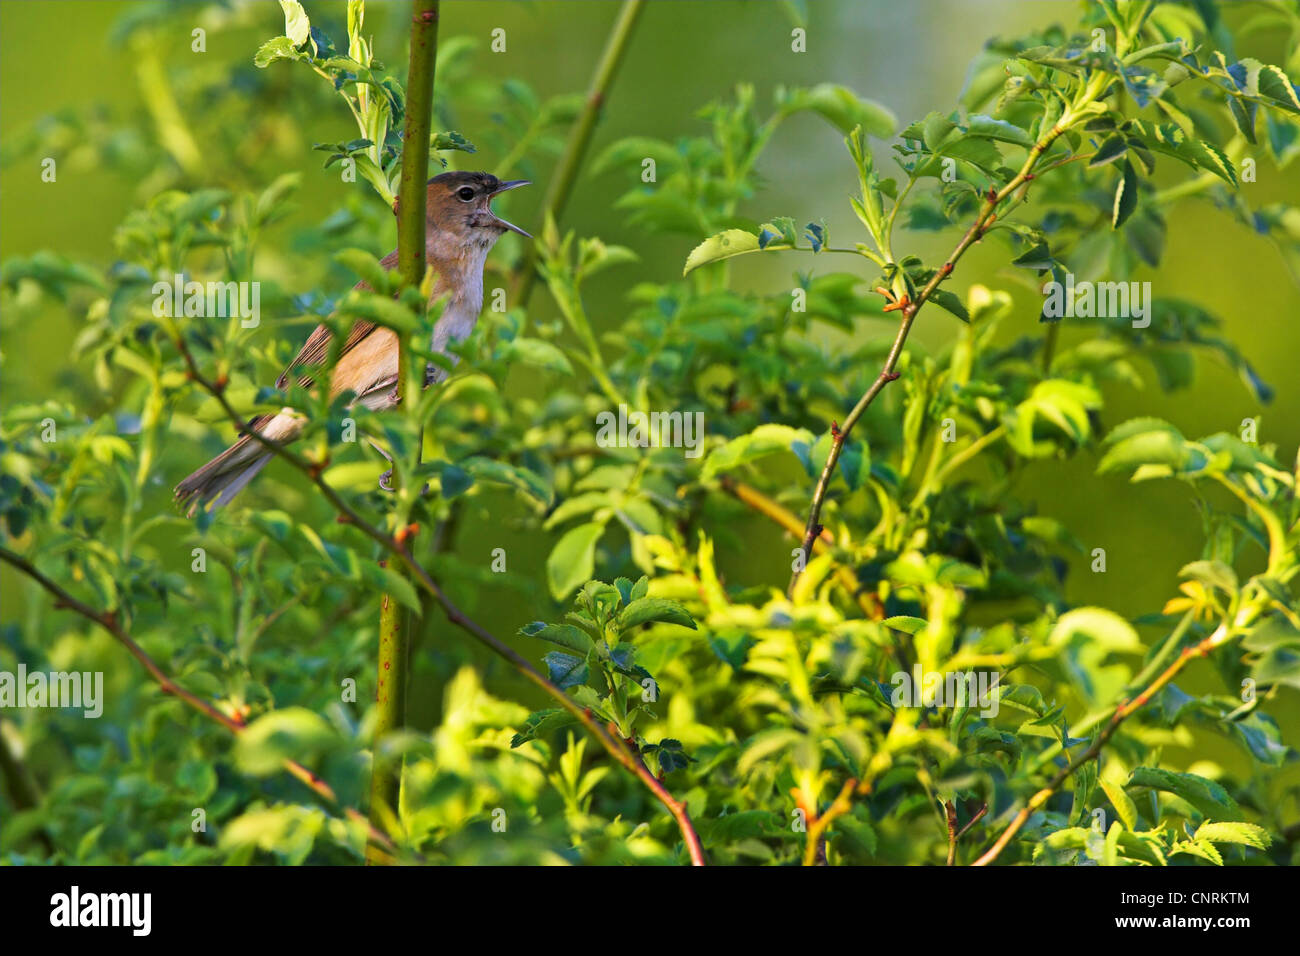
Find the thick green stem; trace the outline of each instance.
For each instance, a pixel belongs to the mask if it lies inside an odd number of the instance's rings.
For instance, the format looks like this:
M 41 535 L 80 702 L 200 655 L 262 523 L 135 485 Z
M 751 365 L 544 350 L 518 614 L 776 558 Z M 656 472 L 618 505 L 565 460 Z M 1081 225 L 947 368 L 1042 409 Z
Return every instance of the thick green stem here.
M 625 52 L 645 0 L 625 0 L 610 34 L 590 86 L 585 107 L 570 135 L 565 151 L 548 187 L 543 208 L 543 219 L 548 214 L 558 221 L 565 206 L 588 148 L 608 92 Z M 514 302 L 525 307 L 536 277 L 536 243 L 529 245 L 518 271 Z
M 404 725 L 406 709 L 407 664 L 409 659 L 409 624 L 407 610 L 390 594 L 384 594 L 381 603 L 379 636 L 376 714 L 373 749 L 370 806 L 370 822 L 377 829 L 392 833 L 398 820 L 402 763 L 401 757 L 390 759 L 380 751 L 385 738 Z M 367 863 L 380 862 L 376 852 L 367 851 Z
M 413 0 L 409 67 L 406 92 L 407 106 L 398 207 L 398 271 L 403 286 L 419 287 L 426 272 L 426 192 L 439 15 L 439 0 Z M 374 828 L 391 832 L 400 817 L 401 759 L 387 760 L 382 757 L 383 741 L 404 725 L 409 653 L 409 624 L 407 612 L 392 593 L 384 593 L 381 603 L 377 673 L 376 719 L 373 732 L 370 822 Z M 408 381 L 412 376 L 409 349 L 404 337 L 399 336 L 397 399 L 415 391 Z M 397 524 L 406 524 L 401 512 L 402 489 L 396 489 Z M 367 851 L 367 863 L 383 862 L 378 851 Z M 409 577 L 409 570 L 399 563 L 393 571 Z

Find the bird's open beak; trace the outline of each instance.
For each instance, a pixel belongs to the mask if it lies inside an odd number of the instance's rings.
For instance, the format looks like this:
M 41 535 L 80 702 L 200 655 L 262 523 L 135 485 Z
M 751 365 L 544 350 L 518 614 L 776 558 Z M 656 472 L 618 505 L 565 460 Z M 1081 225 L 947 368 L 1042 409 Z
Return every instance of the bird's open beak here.
M 531 181 L 523 180 L 502 182 L 490 196 L 494 197 L 503 192 L 527 185 L 531 185 Z M 528 232 L 497 216 L 490 206 L 488 211 L 493 215 L 496 222 L 505 228 L 515 232 L 526 238 L 533 238 Z

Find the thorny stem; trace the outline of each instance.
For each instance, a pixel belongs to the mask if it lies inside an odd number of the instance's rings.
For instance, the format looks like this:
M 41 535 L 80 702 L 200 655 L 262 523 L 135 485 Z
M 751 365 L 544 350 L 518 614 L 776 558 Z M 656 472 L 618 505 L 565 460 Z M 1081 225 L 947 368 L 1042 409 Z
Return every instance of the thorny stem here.
M 427 175 L 440 0 L 413 0 L 407 90 L 407 106 L 399 192 L 398 225 L 398 271 L 403 286 L 419 287 L 426 272 L 426 214 L 424 198 Z M 383 593 L 381 600 L 376 686 L 376 720 L 373 733 L 370 802 L 370 823 L 378 829 L 386 820 L 390 826 L 399 826 L 403 760 L 399 757 L 390 762 L 382 757 L 382 743 L 405 724 L 409 664 L 410 623 L 408 612 L 392 593 Z M 410 358 L 406 336 L 398 336 L 398 375 L 396 397 L 399 404 L 407 390 Z M 380 858 L 368 851 L 367 864 L 382 862 Z
M 77 599 L 21 556 L 0 546 L 0 559 L 33 580 L 54 597 L 56 607 L 70 610 L 105 629 L 140 662 L 165 693 L 176 697 L 192 709 L 218 723 L 235 735 L 241 734 L 247 727 L 242 720 L 231 716 L 189 691 L 172 679 L 150 655 L 141 648 L 120 623 L 116 611 L 99 611 Z M 283 768 L 307 786 L 327 804 L 338 807 L 338 800 L 332 788 L 302 764 L 286 759 Z M 391 852 L 395 849 L 388 837 L 380 830 L 370 826 L 368 836 L 370 841 Z M 366 818 L 354 809 L 345 808 L 344 812 L 351 819 L 364 823 Z
M 917 313 L 949 275 L 969 247 L 982 238 L 986 229 L 995 218 L 1000 204 L 1032 179 L 1034 167 L 1039 159 L 1069 127 L 1069 116 L 1063 116 L 1061 121 L 1031 148 L 1019 173 L 1000 190 L 987 196 L 977 217 L 944 263 L 935 273 L 913 300 L 904 299 L 897 304 L 901 319 L 896 336 L 881 371 L 833 436 L 829 454 L 814 493 L 801 545 L 805 565 L 814 540 L 822 531 L 820 520 L 821 512 L 835 468 L 848 436 L 867 409 L 887 384 L 899 377 L 896 368 Z M 794 570 L 788 590 L 793 591 L 801 571 Z
M 1086 750 L 1057 773 L 1046 787 L 1039 790 L 1015 816 L 990 849 L 974 862 L 972 866 L 984 866 L 994 861 L 1031 816 L 1079 769 L 1098 756 L 1123 721 L 1148 703 L 1158 691 L 1171 682 L 1191 660 L 1207 656 L 1213 650 L 1223 645 L 1259 615 L 1262 606 L 1250 604 L 1237 613 L 1235 627 L 1230 628 L 1226 620 L 1208 636 L 1194 645 L 1184 648 L 1177 659 L 1162 672 L 1138 695 L 1117 705 L 1103 730 Z
M 423 566 L 413 558 L 409 550 L 392 536 L 368 522 L 345 501 L 322 477 L 323 468 L 249 427 L 225 397 L 224 390 L 202 376 L 184 339 L 178 337 L 175 343 L 186 364 L 190 378 L 218 401 L 227 416 L 242 434 L 246 435 L 305 475 L 339 514 L 339 521 L 353 526 L 397 559 L 413 574 L 416 583 L 439 604 L 448 620 L 510 663 L 517 671 L 551 697 L 586 729 L 617 762 L 643 782 L 668 810 L 677 823 L 693 865 L 702 866 L 706 863 L 702 846 L 684 803 L 673 798 L 620 739 L 611 735 L 596 720 L 587 708 L 582 707 L 513 649 L 467 616 L 455 605 Z

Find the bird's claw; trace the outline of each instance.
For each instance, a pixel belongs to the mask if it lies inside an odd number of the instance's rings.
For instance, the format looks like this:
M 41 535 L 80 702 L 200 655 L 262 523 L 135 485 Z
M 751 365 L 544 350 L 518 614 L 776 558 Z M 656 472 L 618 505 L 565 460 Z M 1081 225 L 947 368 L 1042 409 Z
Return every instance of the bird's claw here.
M 380 476 L 378 483 L 380 488 L 385 491 L 390 493 L 394 491 L 392 484 L 393 469 L 389 469 Z M 427 482 L 421 487 L 420 496 L 428 495 L 431 486 Z

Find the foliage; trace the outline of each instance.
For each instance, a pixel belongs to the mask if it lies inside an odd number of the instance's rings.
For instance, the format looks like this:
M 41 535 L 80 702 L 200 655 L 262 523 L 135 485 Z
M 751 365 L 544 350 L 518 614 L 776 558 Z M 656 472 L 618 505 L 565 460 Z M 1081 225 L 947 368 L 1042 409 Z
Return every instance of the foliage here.
M 206 188 L 142 128 L 131 128 L 157 185 L 117 232 L 118 261 L 107 269 L 50 252 L 3 264 L 6 323 L 41 296 L 60 299 L 83 323 L 68 359 L 83 375 L 45 400 L 9 403 L 0 420 L 4 546 L 119 623 L 180 684 L 247 726 L 236 738 L 160 693 L 96 625 L 39 610 L 6 625 L 0 654 L 33 668 L 102 669 L 109 683 L 102 722 L 30 711 L 0 726 L 12 746 L 43 755 L 44 798 L 33 808 L 8 807 L 0 848 L 11 859 L 98 862 L 358 862 L 367 829 L 340 809 L 365 799 L 378 594 L 389 590 L 432 627 L 440 609 L 381 562 L 394 556 L 330 508 L 307 477 L 277 462 L 227 513 L 181 518 L 159 493 L 230 424 L 209 380 L 242 416 L 292 407 L 306 420 L 298 453 L 349 506 L 387 534 L 419 525 L 412 553 L 455 593 L 497 602 L 512 588 L 548 596 L 552 614 L 507 639 L 578 707 L 519 705 L 520 687 L 466 663 L 446 670 L 441 719 L 400 738 L 406 768 L 396 854 L 432 863 L 686 862 L 684 832 L 648 787 L 592 744 L 582 714 L 622 744 L 687 809 L 711 863 L 972 863 L 1047 786 L 998 862 L 1188 865 L 1290 861 L 1274 779 L 1297 754 L 1271 712 L 1300 686 L 1297 470 L 1277 450 L 1222 433 L 1193 438 L 1155 417 L 1107 425 L 1106 394 L 1153 375 L 1166 391 L 1192 386 L 1193 355 L 1225 361 L 1260 402 L 1271 392 L 1201 305 L 1158 296 L 1142 329 L 1126 318 L 1033 321 L 996 282 L 1125 281 L 1162 261 L 1170 208 L 1191 197 L 1211 200 L 1297 256 L 1297 208 L 1252 208 L 1240 184 L 1245 158 L 1287 169 L 1300 151 L 1296 67 L 1231 56 L 1234 38 L 1209 4 L 1086 3 L 1079 24 L 987 44 L 953 112 L 936 111 L 900 129 L 888 111 L 836 85 L 778 91 L 768 108 L 750 85 L 700 111 L 706 134 L 616 141 L 593 161 L 590 174 L 633 180 L 652 157 L 659 179 L 632 187 L 616 204 L 642 231 L 680 239 L 686 275 L 665 279 L 638 271 L 636 251 L 563 232 L 551 217 L 538 237 L 538 266 L 559 315 L 546 323 L 523 303 L 483 317 L 451 379 L 395 413 L 370 413 L 296 385 L 270 389 L 301 326 L 371 319 L 407 335 L 421 364 L 432 319 L 413 290 L 393 299 L 369 239 L 387 211 L 359 201 L 294 241 L 307 257 L 342 248 L 323 288 L 363 277 L 377 290 L 311 301 L 265 281 L 262 301 L 275 335 L 225 316 L 156 316 L 147 293 L 159 275 L 230 281 L 261 275 L 295 179 L 252 182 L 235 168 L 220 188 Z M 1039 461 L 1095 457 L 1097 474 L 1178 483 L 1194 498 L 1206 535 L 1165 608 L 1135 620 L 1066 601 L 1064 555 L 1088 551 L 1045 502 L 1022 499 L 1017 483 Z M 257 51 L 257 84 L 289 59 L 327 77 L 329 90 L 295 70 L 292 89 L 329 109 L 345 98 L 362 139 L 330 146 L 330 163 L 349 156 L 387 205 L 399 166 L 402 90 L 363 35 L 360 4 L 349 4 L 347 56 L 291 2 L 285 32 Z M 861 234 L 845 239 L 796 210 L 761 210 L 757 167 L 765 145 L 794 113 L 817 114 L 844 136 Z M 496 97 L 516 163 L 557 149 L 581 99 L 541 105 L 522 82 L 475 86 L 467 45 L 451 37 L 439 55 L 439 122 L 459 94 Z M 546 567 L 494 575 L 454 539 L 458 508 L 475 499 L 547 547 Z M 704 416 L 703 450 L 597 445 L 593 419 L 618 406 Z M 942 288 L 957 263 L 903 253 L 919 232 L 964 232 L 996 208 L 977 235 L 1005 246 L 1005 274 L 970 277 L 963 294 Z M 840 429 L 887 359 L 891 343 L 862 334 L 920 299 L 947 342 L 929 353 L 911 342 L 848 438 Z M 898 674 L 996 676 L 991 701 L 897 703 Z M 732 281 L 733 258 L 804 255 L 795 293 L 757 294 Z M 626 315 L 605 326 L 589 318 L 583 284 L 608 267 L 628 284 Z M 1218 735 L 1252 759 L 1249 775 L 1166 755 Z M 719 571 L 719 552 L 751 549 L 770 548 L 769 573 L 736 582 Z M 281 770 L 286 759 L 302 762 L 334 789 L 338 805 L 316 805 Z M 1174 679 L 1203 655 L 1224 689 L 1192 695 Z M 396 505 L 375 483 L 386 464 L 366 438 L 391 450 L 403 495 Z M 548 384 L 539 398 L 511 394 L 505 376 L 522 365 Z M 826 498 L 806 566 L 796 548 L 811 500 Z M 1275 21 L 1300 36 L 1294 5 L 1270 4 Z M 206 554 L 206 578 L 179 568 L 196 547 Z M 203 141 L 234 135 L 217 109 Z M 1089 331 L 1074 345 L 1058 343 L 1059 323 Z M 873 151 L 871 138 L 892 143 L 894 173 Z M 465 138 L 444 133 L 434 149 L 472 150 Z

